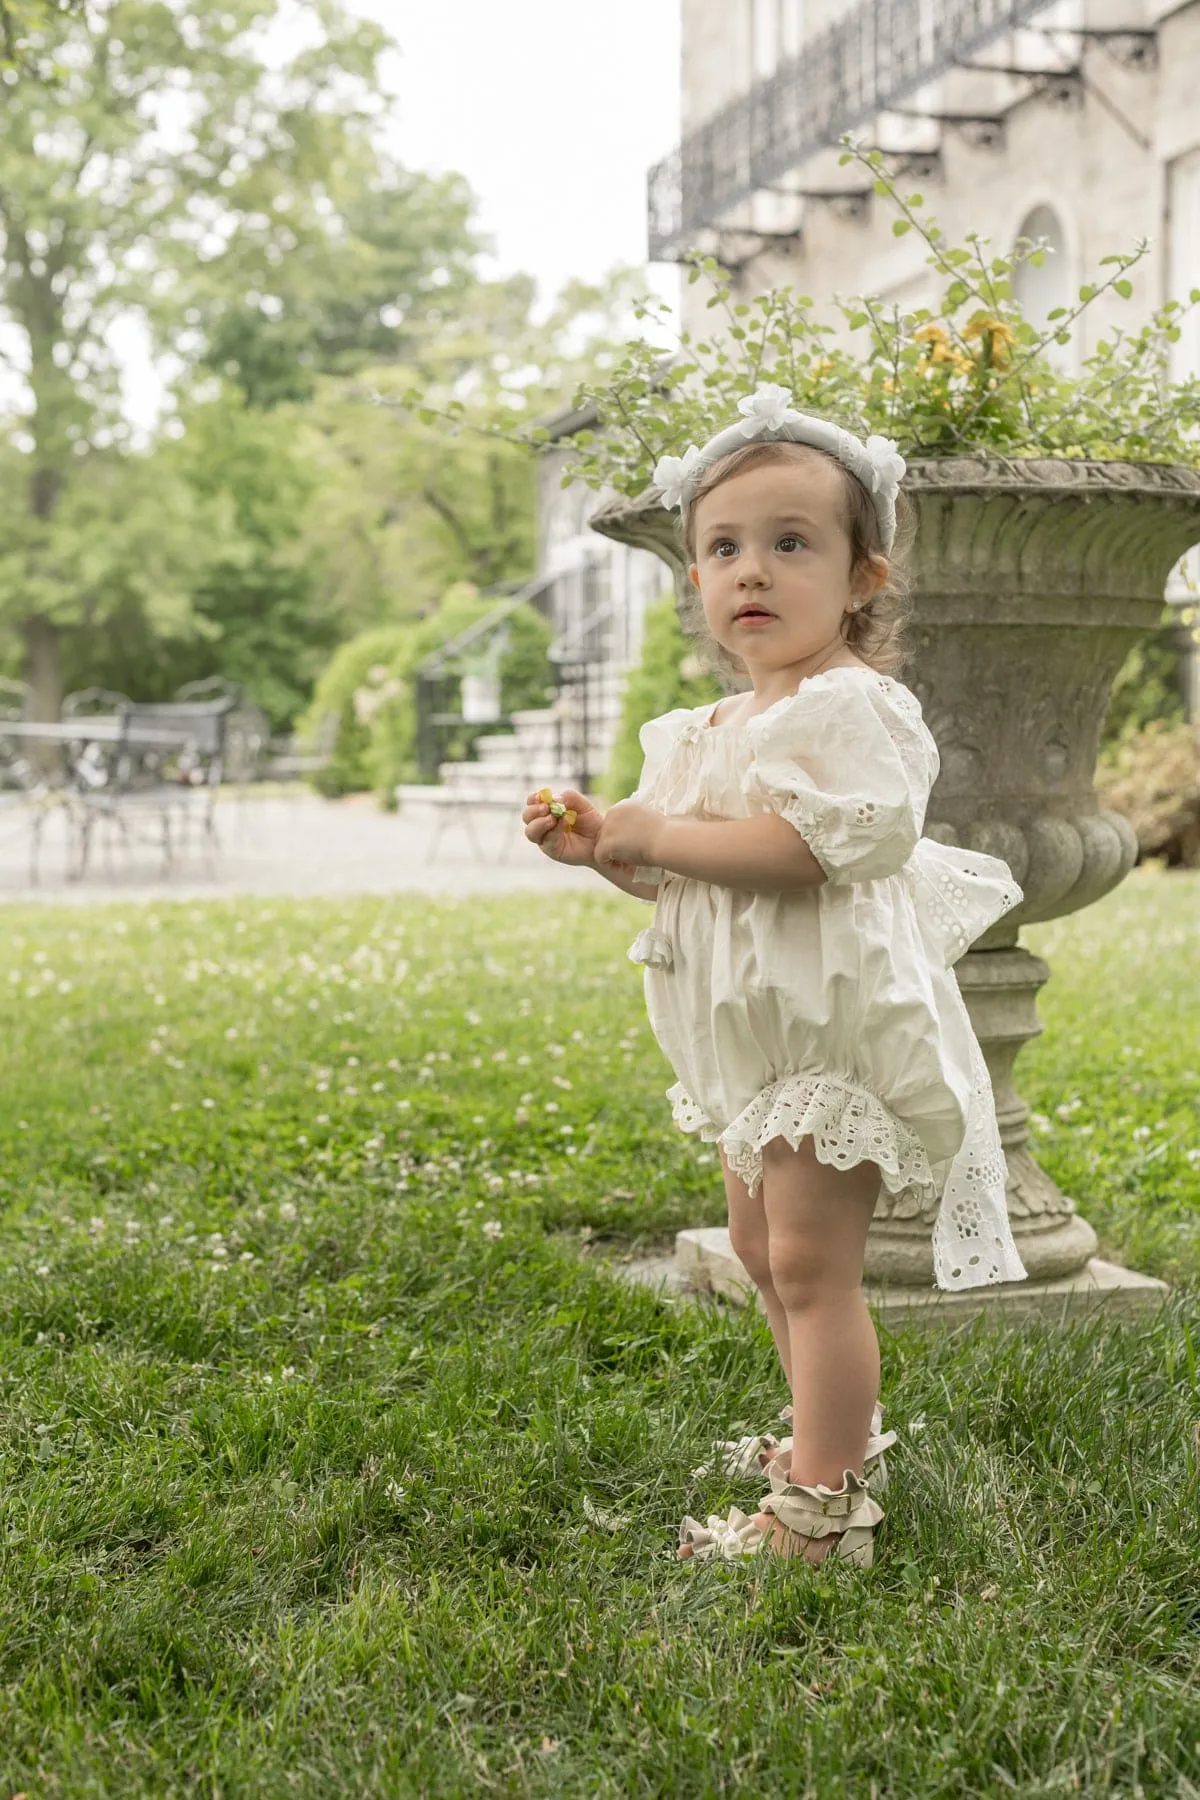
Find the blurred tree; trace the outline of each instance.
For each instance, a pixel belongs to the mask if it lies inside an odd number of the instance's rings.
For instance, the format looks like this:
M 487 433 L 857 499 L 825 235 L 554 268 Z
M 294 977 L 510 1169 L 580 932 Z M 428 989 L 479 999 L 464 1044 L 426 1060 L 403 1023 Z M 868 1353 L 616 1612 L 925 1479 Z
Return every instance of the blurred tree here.
M 136 613 L 147 639 L 203 633 L 215 623 L 196 606 L 209 564 L 247 567 L 233 508 L 222 505 L 227 537 L 175 528 L 212 510 L 202 490 L 184 501 L 181 463 L 167 455 L 132 455 L 113 334 L 139 315 L 152 343 L 171 346 L 180 363 L 216 367 L 261 403 L 297 398 L 321 368 L 351 368 L 401 341 L 413 354 L 467 274 L 473 253 L 461 184 L 399 176 L 379 160 L 371 140 L 381 107 L 376 64 L 386 41 L 376 26 L 348 21 L 335 0 L 293 0 L 286 13 L 307 31 L 307 46 L 287 61 L 268 55 L 270 29 L 284 10 L 277 0 L 225 0 L 219 9 L 194 0 L 100 0 L 78 15 L 21 0 L 24 57 L 54 65 L 55 79 L 9 82 L 0 153 L 0 317 L 7 325 L 4 355 L 16 392 L 3 423 L 10 480 L 0 525 L 6 579 L 0 593 L 0 628 L 17 638 L 39 716 L 53 716 L 62 692 L 63 640 Z M 139 583 L 123 511 L 97 516 L 93 498 L 128 479 L 142 498 L 134 517 L 159 515 L 160 527 Z M 77 542 L 80 517 L 92 517 L 105 553 L 83 555 Z
M 34 50 L 34 40 L 39 39 L 47 23 L 55 18 L 83 12 L 84 0 L 0 0 L 0 69 L 45 78 L 52 76 L 53 70 L 37 59 Z
M 269 412 L 248 408 L 235 390 L 185 409 L 183 436 L 159 445 L 152 463 L 157 477 L 184 488 L 201 517 L 216 527 L 202 545 L 193 544 L 193 561 L 187 573 L 187 623 L 157 617 L 141 595 L 130 595 L 112 612 L 103 632 L 79 630 L 66 635 L 63 644 L 64 685 L 69 688 L 95 683 L 143 698 L 158 698 L 215 670 L 238 682 L 268 714 L 276 731 L 288 728 L 307 701 L 320 668 L 350 627 L 323 606 L 315 571 L 297 549 L 305 515 L 319 491 L 319 472 L 300 454 L 294 420 L 283 410 Z
M 537 420 L 568 403 L 581 380 L 609 364 L 631 317 L 641 277 L 634 270 L 618 269 L 601 283 L 570 282 L 545 313 L 538 310 L 533 282 L 524 274 L 462 290 L 455 315 L 423 339 L 417 356 L 365 368 L 354 378 L 323 382 L 304 418 L 312 456 L 324 470 L 323 506 L 309 516 L 304 546 L 330 589 L 326 602 L 365 627 L 385 619 L 415 617 L 438 605 L 447 589 L 464 580 L 483 590 L 531 577 L 536 564 L 536 461 L 529 444 Z

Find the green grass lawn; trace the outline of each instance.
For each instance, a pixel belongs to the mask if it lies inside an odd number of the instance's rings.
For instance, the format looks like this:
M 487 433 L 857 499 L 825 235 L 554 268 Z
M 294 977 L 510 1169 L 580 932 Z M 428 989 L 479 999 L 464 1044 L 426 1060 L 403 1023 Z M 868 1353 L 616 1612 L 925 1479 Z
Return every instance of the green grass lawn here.
M 756 1490 L 688 1474 L 732 1428 L 765 1428 L 784 1398 L 761 1316 L 662 1299 L 613 1279 L 607 1261 L 724 1215 L 713 1151 L 673 1131 L 662 1094 L 670 1078 L 643 1021 L 638 974 L 622 955 L 645 911 L 615 895 L 431 905 L 421 900 L 0 911 L 0 1796 L 693 1796 L 1194 1795 L 1200 1782 L 1197 1381 L 1200 1328 L 1200 877 L 1141 871 L 1098 907 L 1026 934 L 1054 971 L 1020 1073 L 1042 1161 L 1100 1231 L 1103 1253 L 1173 1281 L 1174 1297 L 1154 1324 L 884 1337 L 886 1420 L 901 1429 L 874 1569 L 678 1565 L 672 1554 L 678 1517 L 749 1502 Z

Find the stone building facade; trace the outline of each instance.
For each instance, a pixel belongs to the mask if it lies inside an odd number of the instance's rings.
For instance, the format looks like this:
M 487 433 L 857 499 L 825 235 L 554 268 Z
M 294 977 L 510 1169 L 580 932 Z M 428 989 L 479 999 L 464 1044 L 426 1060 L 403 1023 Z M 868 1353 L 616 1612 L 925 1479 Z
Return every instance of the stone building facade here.
M 1193 0 L 889 0 L 682 0 L 682 142 L 648 177 L 650 256 L 670 262 L 697 248 L 719 257 L 745 296 L 784 284 L 811 296 L 818 307 L 832 295 L 869 292 L 907 308 L 936 304 L 940 285 L 917 235 L 894 236 L 892 204 L 871 195 L 860 166 L 839 164 L 842 133 L 891 153 L 906 190 L 918 189 L 951 243 L 977 231 L 999 250 L 1021 237 L 1045 239 L 1054 254 L 1021 272 L 1018 298 L 1035 321 L 1073 300 L 1105 256 L 1149 239 L 1148 252 L 1132 273 L 1133 299 L 1103 298 L 1084 316 L 1076 342 L 1060 355 L 1068 372 L 1114 326 L 1138 327 L 1153 308 L 1200 285 L 1200 2 Z M 1177 376 L 1200 375 L 1199 307 L 1188 316 L 1174 354 Z M 710 322 L 702 284 L 685 289 L 685 323 Z M 1183 573 L 1172 582 L 1172 598 L 1187 596 Z M 1193 658 L 1193 711 L 1200 713 Z

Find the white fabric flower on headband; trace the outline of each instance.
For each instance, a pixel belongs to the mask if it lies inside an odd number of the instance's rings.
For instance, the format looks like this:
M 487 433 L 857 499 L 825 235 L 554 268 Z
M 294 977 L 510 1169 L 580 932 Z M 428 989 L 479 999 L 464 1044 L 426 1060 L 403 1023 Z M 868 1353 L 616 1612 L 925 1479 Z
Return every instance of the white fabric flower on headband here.
M 673 509 L 681 505 L 685 487 L 701 455 L 699 447 L 693 445 L 688 448 L 682 457 L 666 455 L 660 458 L 654 469 L 653 478 L 654 485 L 660 490 L 664 508 Z
M 764 426 L 771 431 L 778 431 L 783 428 L 787 415 L 792 409 L 792 397 L 786 388 L 777 384 L 764 383 L 758 386 L 753 395 L 743 398 L 738 404 L 738 409 L 745 417 L 739 429 L 748 440 L 758 434 Z
M 906 472 L 906 461 L 898 452 L 895 441 L 879 435 L 873 435 L 866 440 L 864 448 L 872 466 L 873 474 L 870 484 L 872 493 L 895 494 Z

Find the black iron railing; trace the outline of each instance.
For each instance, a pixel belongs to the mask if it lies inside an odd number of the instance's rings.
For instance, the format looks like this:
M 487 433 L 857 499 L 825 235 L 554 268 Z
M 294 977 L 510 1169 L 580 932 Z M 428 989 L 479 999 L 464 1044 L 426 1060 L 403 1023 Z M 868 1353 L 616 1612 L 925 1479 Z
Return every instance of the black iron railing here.
M 552 602 L 553 576 L 541 576 L 521 588 L 483 618 L 437 648 L 417 667 L 415 686 L 416 733 L 416 760 L 422 781 L 434 782 L 455 738 L 478 736 L 477 723 L 464 718 L 460 688 L 465 663 L 490 645 L 498 651 L 497 636 L 506 637 L 510 617 L 521 605 L 530 605 L 552 624 L 554 620 Z M 508 722 L 501 713 L 488 725 L 503 728 Z
M 1048 0 L 867 0 L 684 139 L 679 148 L 650 171 L 647 185 L 650 260 L 670 260 L 691 246 L 697 232 L 722 220 L 735 208 L 819 151 L 893 106 L 1006 31 L 1019 28 L 1047 6 Z

